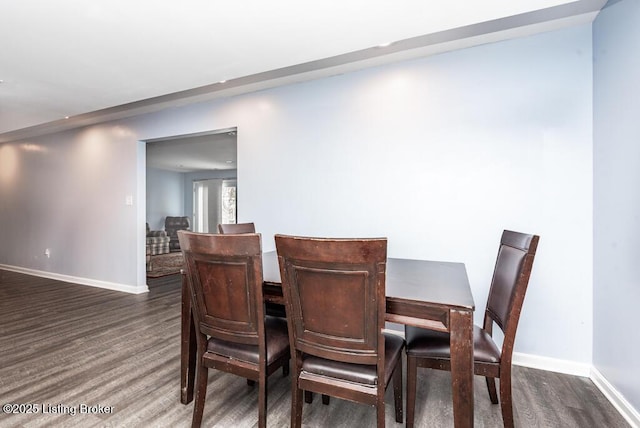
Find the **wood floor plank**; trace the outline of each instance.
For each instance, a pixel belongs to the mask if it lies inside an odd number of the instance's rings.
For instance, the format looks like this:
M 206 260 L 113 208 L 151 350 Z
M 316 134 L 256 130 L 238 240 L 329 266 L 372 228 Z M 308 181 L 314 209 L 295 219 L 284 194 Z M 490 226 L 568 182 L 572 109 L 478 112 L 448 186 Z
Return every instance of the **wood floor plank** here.
M 0 270 L 0 403 L 34 404 L 72 408 L 78 411 L 81 404 L 113 407 L 113 413 L 71 415 L 67 413 L 0 414 L 0 427 L 190 427 L 193 404 L 183 405 L 179 401 L 180 369 L 180 277 L 176 275 L 149 280 L 149 294 L 133 295 L 41 278 Z M 514 408 L 516 427 L 624 427 L 629 426 L 589 379 L 519 367 L 514 367 Z M 210 369 L 203 427 L 257 427 L 257 388 L 248 386 L 245 380 Z M 450 373 L 419 369 L 415 427 L 453 427 Z M 303 427 L 369 427 L 375 425 L 375 410 L 371 407 L 335 399 L 327 407 L 318 399 L 304 405 Z M 288 427 L 290 423 L 290 379 L 277 372 L 268 381 L 268 427 Z M 502 427 L 500 406 L 490 404 L 483 378 L 475 377 L 475 427 Z M 401 426 L 395 423 L 391 389 L 386 396 L 387 426 Z

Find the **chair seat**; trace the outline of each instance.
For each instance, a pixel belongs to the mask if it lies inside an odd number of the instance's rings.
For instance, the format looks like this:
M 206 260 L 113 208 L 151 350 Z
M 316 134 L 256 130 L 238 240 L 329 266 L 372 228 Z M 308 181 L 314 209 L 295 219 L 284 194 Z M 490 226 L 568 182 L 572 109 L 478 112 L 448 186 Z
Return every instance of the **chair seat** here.
M 306 356 L 303 361 L 302 366 L 302 370 L 306 372 L 363 384 L 372 386 L 377 384 L 376 365 L 367 365 L 347 363 L 329 360 L 313 356 Z M 384 333 L 385 339 L 385 377 L 385 385 L 387 384 L 397 361 L 401 356 L 402 351 L 404 347 L 404 340 L 397 335 Z
M 450 359 L 450 338 L 448 333 L 429 330 L 411 326 L 405 326 L 405 335 L 407 343 L 407 355 L 420 358 L 439 359 Z M 500 351 L 491 337 L 484 330 L 479 327 L 474 325 L 473 334 L 474 360 L 482 362 L 497 363 L 500 361 Z
M 284 354 L 289 352 L 289 340 L 286 319 L 270 316 L 266 316 L 265 325 L 265 334 L 267 338 L 267 347 L 266 351 L 267 365 L 271 364 Z M 210 338 L 207 343 L 207 352 L 214 353 L 223 356 L 255 364 L 259 363 L 259 351 L 257 345 L 242 344 Z

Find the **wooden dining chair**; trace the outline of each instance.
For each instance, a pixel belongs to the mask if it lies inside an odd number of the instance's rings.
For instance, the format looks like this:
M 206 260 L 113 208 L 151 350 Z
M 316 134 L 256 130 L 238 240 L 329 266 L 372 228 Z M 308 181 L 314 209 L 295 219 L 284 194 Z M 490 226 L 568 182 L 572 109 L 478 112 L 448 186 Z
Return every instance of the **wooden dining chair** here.
M 251 233 L 255 233 L 256 231 L 254 223 L 249 223 L 227 224 L 218 224 L 218 230 L 220 234 L 234 234 Z
M 485 312 L 483 327 L 473 326 L 474 374 L 485 376 L 490 398 L 493 404 L 499 403 L 496 391 L 495 378 L 500 378 L 500 399 L 504 427 L 513 427 L 514 423 L 512 403 L 511 378 L 512 355 L 518 323 L 539 239 L 539 236 L 526 234 L 505 230 L 502 234 Z M 413 427 L 416 393 L 417 367 L 445 370 L 451 371 L 449 333 L 433 331 L 406 325 L 405 330 L 407 362 L 407 427 Z M 501 350 L 497 346 L 492 337 L 494 323 L 503 331 L 504 337 Z
M 197 346 L 197 358 L 194 408 L 192 426 L 199 427 L 202 421 L 207 386 L 208 368 L 212 368 L 244 377 L 259 384 L 258 427 L 265 427 L 267 414 L 267 377 L 282 366 L 284 374 L 288 373 L 290 356 L 287 328 L 285 319 L 265 315 L 262 289 L 263 285 L 261 240 L 260 234 L 230 235 L 204 234 L 180 231 L 178 235 L 185 262 L 186 275 L 191 298 Z
M 255 233 L 255 226 L 253 222 L 249 223 L 229 224 L 218 224 L 218 230 L 220 234 L 236 234 Z M 266 305 L 266 314 L 269 315 L 284 318 L 286 317 L 286 312 L 284 306 L 279 303 L 267 302 Z
M 377 427 L 385 427 L 384 393 L 389 382 L 393 377 L 396 422 L 403 422 L 402 381 L 402 352 L 405 342 L 400 336 L 384 333 L 386 300 L 385 295 L 386 239 L 324 239 L 276 235 L 275 240 L 279 262 L 288 322 L 292 363 L 292 392 L 291 427 L 301 427 L 304 390 L 375 406 L 377 410 Z

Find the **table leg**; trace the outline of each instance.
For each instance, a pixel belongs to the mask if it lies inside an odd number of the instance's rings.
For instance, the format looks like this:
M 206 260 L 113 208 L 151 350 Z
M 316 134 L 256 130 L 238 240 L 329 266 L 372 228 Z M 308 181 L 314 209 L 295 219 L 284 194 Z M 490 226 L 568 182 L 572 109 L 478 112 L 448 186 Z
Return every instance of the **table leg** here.
M 456 428 L 465 427 L 473 427 L 474 423 L 473 375 L 474 371 L 473 356 L 473 311 L 452 310 L 450 313 L 450 324 L 451 370 L 454 412 L 454 423 Z
M 186 275 L 182 272 L 182 296 L 181 319 L 181 393 L 180 400 L 182 404 L 189 404 L 193 399 L 194 385 L 196 366 L 196 339 L 191 307 L 191 301 L 189 293 Z

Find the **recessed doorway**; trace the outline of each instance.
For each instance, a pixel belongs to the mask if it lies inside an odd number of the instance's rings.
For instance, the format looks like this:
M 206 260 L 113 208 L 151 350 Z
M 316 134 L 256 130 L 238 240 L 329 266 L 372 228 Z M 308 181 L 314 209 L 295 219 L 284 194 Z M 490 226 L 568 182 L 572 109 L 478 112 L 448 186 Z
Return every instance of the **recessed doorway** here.
M 202 210 L 202 196 L 198 202 L 196 197 L 197 187 L 202 189 L 201 196 L 205 194 L 205 189 L 198 183 L 219 183 L 219 197 L 228 196 L 229 191 L 222 188 L 233 188 L 234 203 L 237 192 L 237 128 L 232 128 L 202 133 L 169 137 L 147 141 L 146 160 L 147 181 L 146 186 L 146 217 L 151 229 L 163 229 L 165 216 L 188 216 L 193 230 L 195 225 L 216 222 L 210 218 L 202 219 L 202 213 L 210 210 Z M 214 232 L 215 228 L 207 227 L 196 231 L 205 232 Z M 221 198 L 215 205 L 222 206 L 223 202 Z M 214 195 L 207 200 L 212 204 Z M 212 193 L 214 186 L 210 186 Z
M 166 137 L 145 141 L 146 159 L 145 196 L 146 208 L 144 217 L 150 231 L 164 230 L 166 217 L 187 217 L 191 231 L 215 233 L 219 222 L 235 222 L 237 215 L 237 128 L 228 128 L 201 133 Z M 172 251 L 180 251 L 172 245 Z

